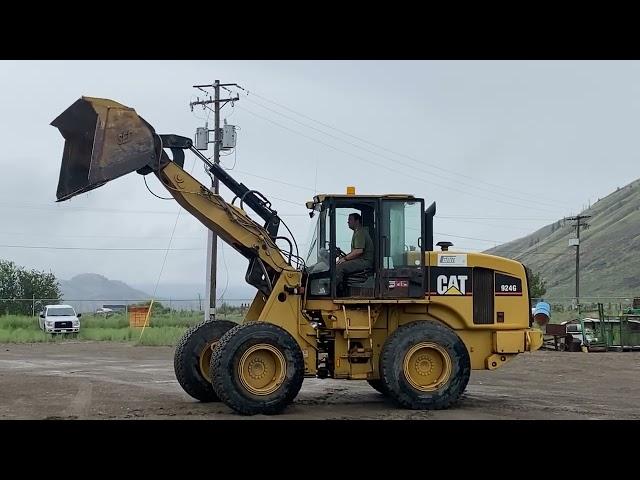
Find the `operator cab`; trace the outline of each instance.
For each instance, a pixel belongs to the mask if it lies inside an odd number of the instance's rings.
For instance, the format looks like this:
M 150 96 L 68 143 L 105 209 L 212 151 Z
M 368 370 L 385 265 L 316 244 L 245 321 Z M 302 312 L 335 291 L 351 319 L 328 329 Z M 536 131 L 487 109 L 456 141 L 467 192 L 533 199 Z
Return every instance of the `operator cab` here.
M 305 260 L 308 275 L 307 290 L 308 298 L 415 298 L 424 297 L 426 289 L 425 258 L 425 248 L 432 249 L 432 240 L 425 242 L 423 238 L 432 238 L 431 227 L 435 204 L 425 213 L 423 200 L 409 195 L 356 196 L 353 188 L 349 187 L 346 195 L 317 195 L 311 202 L 307 202 L 311 217 L 318 217 L 311 230 L 309 251 Z M 353 213 L 360 214 L 362 227 L 371 238 L 374 247 L 372 267 L 346 275 L 341 285 L 336 284 L 336 259 L 351 252 L 351 243 L 354 232 L 348 225 L 348 216 Z

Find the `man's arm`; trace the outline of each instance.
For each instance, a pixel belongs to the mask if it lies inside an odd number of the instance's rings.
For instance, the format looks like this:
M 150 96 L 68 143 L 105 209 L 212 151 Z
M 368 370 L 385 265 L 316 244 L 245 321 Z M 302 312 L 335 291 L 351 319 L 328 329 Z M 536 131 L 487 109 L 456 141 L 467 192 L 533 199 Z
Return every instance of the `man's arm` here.
M 358 249 L 354 249 L 348 254 L 344 257 L 340 258 L 337 263 L 341 263 L 345 261 L 352 260 L 359 257 L 363 254 L 364 250 L 365 249 L 359 248 Z

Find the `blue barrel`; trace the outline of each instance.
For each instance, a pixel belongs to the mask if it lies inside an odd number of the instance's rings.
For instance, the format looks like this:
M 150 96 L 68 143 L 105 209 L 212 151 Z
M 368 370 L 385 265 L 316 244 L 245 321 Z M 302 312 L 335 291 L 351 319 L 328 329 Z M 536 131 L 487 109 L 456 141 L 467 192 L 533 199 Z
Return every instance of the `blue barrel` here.
M 534 312 L 534 317 L 539 314 L 543 314 L 544 315 L 548 318 L 550 318 L 550 313 L 551 309 L 549 304 L 545 302 L 540 302 L 536 304 Z

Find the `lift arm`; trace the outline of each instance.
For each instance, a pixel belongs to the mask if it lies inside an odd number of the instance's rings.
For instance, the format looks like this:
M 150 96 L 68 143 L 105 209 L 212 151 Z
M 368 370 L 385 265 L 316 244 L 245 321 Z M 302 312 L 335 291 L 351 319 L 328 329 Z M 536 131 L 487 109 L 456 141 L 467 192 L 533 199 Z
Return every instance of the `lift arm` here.
M 58 128 L 65 139 L 65 143 L 57 194 L 58 201 L 62 201 L 105 184 L 109 181 L 135 171 L 143 175 L 154 173 L 164 186 L 181 206 L 229 245 L 250 260 L 247 281 L 255 286 L 262 281 L 269 291 L 276 275 L 285 270 L 293 270 L 290 253 L 288 262 L 276 244 L 277 236 L 280 219 L 265 197 L 233 179 L 223 168 L 211 162 L 193 147 L 191 139 L 175 135 L 158 135 L 150 124 L 136 114 L 135 110 L 110 100 L 83 96 L 53 121 L 52 125 Z M 230 204 L 206 187 L 183 169 L 185 150 L 190 150 L 206 163 L 210 171 L 237 196 Z M 242 208 L 247 205 L 265 221 L 264 227 L 254 221 Z M 171 149 L 173 159 L 169 159 L 164 148 Z M 239 198 L 239 206 L 233 204 Z

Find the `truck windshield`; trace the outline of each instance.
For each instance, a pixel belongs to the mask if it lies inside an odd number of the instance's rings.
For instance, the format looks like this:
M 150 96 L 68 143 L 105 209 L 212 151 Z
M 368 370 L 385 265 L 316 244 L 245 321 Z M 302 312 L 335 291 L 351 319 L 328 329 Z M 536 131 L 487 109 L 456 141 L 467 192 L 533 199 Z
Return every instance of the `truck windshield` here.
M 75 314 L 74 310 L 71 308 L 50 308 L 47 312 L 47 316 L 74 316 Z
M 309 235 L 309 250 L 305 262 L 309 273 L 311 273 L 329 270 L 329 255 L 326 223 L 327 217 L 327 210 L 322 210 L 318 216 L 317 222 L 311 226 L 311 231 Z

